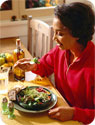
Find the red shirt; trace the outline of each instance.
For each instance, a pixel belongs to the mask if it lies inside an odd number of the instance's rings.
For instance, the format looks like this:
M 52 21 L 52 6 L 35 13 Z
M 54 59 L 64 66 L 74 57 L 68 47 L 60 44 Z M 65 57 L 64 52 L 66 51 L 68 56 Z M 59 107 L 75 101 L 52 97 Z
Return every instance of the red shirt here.
M 87 46 L 80 56 L 76 61 L 68 66 L 68 62 L 69 60 L 70 54 L 69 50 L 62 50 L 57 46 L 40 59 L 40 64 L 38 64 L 38 70 L 34 73 L 36 73 L 42 76 L 47 76 L 54 72 L 55 78 L 55 83 L 56 87 L 69 104 L 70 106 L 75 107 L 75 110 L 73 120 L 77 120 L 84 123 L 89 123 L 93 120 L 94 116 L 94 82 L 95 84 L 94 78 L 94 74 L 95 70 L 94 65 L 94 58 L 95 48 L 94 44 L 90 41 L 91 42 L 88 42 Z

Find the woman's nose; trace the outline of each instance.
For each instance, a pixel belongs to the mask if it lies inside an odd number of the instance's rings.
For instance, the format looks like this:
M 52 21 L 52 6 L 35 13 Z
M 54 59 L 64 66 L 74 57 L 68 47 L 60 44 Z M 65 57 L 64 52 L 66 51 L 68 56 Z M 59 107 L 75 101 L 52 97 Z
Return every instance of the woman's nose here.
M 57 37 L 55 33 L 53 36 L 53 39 L 54 41 L 57 40 Z

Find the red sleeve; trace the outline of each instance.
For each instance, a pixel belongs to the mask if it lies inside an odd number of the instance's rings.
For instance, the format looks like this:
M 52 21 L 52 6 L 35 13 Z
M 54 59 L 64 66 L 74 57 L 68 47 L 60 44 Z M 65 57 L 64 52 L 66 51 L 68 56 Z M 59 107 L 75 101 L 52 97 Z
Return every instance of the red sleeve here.
M 73 120 L 75 120 L 85 123 L 83 124 L 88 124 L 92 122 L 94 119 L 95 113 L 95 109 L 83 109 L 76 107 L 75 106 L 75 110 Z
M 92 75 L 89 75 L 89 74 L 85 72 L 85 80 L 87 83 L 87 87 L 88 85 L 86 92 L 88 92 L 84 94 L 87 94 L 87 100 L 89 101 L 85 102 L 86 104 L 84 105 L 88 105 L 88 108 L 84 108 L 84 109 L 76 107 L 74 107 L 75 109 L 73 120 L 75 120 L 85 123 L 83 124 L 88 124 L 92 122 L 94 120 L 95 114 L 95 107 L 94 109 L 95 105 L 95 90 L 94 92 L 95 88 L 94 90 L 95 82 L 95 80 L 93 76 L 93 75 L 95 71 L 95 70 L 93 71 L 87 70 L 89 71 L 85 70 L 88 72 L 92 72 L 90 74 Z

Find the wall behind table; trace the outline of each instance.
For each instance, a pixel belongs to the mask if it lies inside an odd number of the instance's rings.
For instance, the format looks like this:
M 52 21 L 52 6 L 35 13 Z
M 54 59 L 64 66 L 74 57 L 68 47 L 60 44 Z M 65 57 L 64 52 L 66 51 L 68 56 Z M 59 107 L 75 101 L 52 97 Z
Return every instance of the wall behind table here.
M 27 21 L 26 20 L 24 21 L 17 21 L 11 22 L 13 21 L 8 21 L 4 22 L 6 21 L 0 22 L 0 38 L 4 38 L 15 37 L 19 37 L 27 49 L 27 28 L 28 30 L 27 25 Z M 50 25 L 52 25 L 53 17 L 48 17 L 46 18 L 40 20 L 42 20 L 49 24 Z M 95 42 L 95 34 L 94 32 L 93 39 L 94 44 Z M 54 43 L 53 41 L 55 47 L 56 44 L 55 41 Z
M 0 24 L 0 38 L 5 38 L 16 37 L 20 37 L 21 39 L 27 37 L 27 21 L 13 21 L 15 22 L 9 21 L 2 21 L 4 22 L 0 22 L 1 26 Z M 23 42 L 26 47 L 27 45 L 25 44 L 27 43 L 25 38 L 25 40 L 23 39 L 25 41 L 21 41 Z
M 25 46 L 26 48 L 27 46 L 27 30 L 28 32 L 27 20 L 23 21 L 19 20 L 21 21 L 12 21 L 14 22 L 10 21 L 1 21 L 0 24 L 0 38 L 6 38 L 15 37 L 19 37 Z M 50 25 L 52 25 L 52 23 L 53 17 L 46 17 L 42 18 L 37 18 L 44 21 Z

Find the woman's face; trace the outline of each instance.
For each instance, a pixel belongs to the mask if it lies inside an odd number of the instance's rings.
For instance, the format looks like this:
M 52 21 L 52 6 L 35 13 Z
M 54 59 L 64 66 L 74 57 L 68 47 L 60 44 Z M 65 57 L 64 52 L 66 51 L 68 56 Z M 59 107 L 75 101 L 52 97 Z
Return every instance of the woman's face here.
M 77 41 L 78 38 L 73 37 L 70 32 L 70 30 L 62 24 L 60 20 L 56 17 L 54 17 L 53 23 L 53 27 L 54 33 L 53 40 L 57 42 L 59 46 L 59 48 L 63 49 L 61 50 L 68 49 L 72 49 Z

